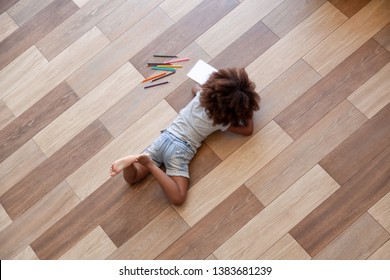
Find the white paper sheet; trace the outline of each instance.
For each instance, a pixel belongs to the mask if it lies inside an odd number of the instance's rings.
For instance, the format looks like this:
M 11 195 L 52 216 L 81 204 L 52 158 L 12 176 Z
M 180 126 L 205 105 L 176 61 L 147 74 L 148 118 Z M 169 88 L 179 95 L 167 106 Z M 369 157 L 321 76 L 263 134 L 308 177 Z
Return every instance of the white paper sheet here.
M 202 84 L 206 82 L 209 77 L 212 73 L 217 71 L 218 70 L 208 64 L 202 60 L 199 60 L 195 65 L 190 71 L 187 75 L 190 78 L 200 84 Z

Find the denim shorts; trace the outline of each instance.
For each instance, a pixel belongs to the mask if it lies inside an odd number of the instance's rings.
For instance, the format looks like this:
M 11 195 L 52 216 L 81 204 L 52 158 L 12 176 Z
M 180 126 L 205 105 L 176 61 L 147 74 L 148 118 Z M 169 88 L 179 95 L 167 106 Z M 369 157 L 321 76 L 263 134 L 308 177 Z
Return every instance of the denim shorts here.
M 165 165 L 167 176 L 180 176 L 189 178 L 189 164 L 195 153 L 189 144 L 176 136 L 169 132 L 164 130 L 156 140 L 154 140 L 152 144 L 143 151 L 149 154 L 151 158 L 157 166 Z

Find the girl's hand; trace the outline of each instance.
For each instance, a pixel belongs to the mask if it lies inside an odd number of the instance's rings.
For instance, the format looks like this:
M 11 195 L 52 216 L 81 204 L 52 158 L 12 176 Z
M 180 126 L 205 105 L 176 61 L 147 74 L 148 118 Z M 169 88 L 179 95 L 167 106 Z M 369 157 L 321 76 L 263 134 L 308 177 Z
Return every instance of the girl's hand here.
M 202 89 L 200 85 L 198 84 L 197 84 L 193 86 L 191 90 L 191 91 L 194 97 L 197 93 L 198 92 Z
M 232 125 L 226 130 L 232 133 L 241 135 L 246 136 L 251 136 L 253 133 L 253 118 L 246 120 L 244 125 L 236 126 L 232 126 Z

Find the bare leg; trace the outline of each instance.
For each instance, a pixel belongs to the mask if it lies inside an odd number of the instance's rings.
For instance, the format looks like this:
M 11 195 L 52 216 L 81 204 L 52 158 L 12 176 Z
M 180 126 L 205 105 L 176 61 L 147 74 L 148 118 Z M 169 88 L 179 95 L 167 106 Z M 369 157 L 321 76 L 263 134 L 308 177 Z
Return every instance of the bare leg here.
M 175 205 L 179 205 L 183 204 L 186 198 L 187 193 L 189 184 L 189 179 L 185 177 L 177 176 L 169 176 L 157 166 L 154 163 L 147 154 L 142 154 L 137 157 L 137 162 L 141 164 L 148 170 L 153 174 L 168 197 L 171 203 Z
M 117 160 L 112 164 L 111 169 L 111 177 L 115 176 L 121 172 L 123 171 L 123 176 L 126 182 L 130 184 L 132 184 L 137 182 L 146 177 L 146 176 L 149 172 L 145 167 L 135 161 L 137 161 L 137 156 L 139 155 L 131 155 Z

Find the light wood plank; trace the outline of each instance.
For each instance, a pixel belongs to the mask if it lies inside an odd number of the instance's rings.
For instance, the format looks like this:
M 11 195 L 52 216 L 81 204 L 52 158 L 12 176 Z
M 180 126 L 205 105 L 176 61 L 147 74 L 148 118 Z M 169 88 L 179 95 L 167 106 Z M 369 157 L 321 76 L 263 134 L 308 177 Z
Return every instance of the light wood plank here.
M 124 65 L 98 86 L 57 118 L 33 138 L 42 151 L 49 157 L 90 124 L 97 119 L 107 110 L 136 86 L 138 85 L 142 78 L 138 71 L 129 63 L 125 63 Z
M 179 20 L 183 17 L 203 1 L 201 0 L 165 0 L 160 6 L 161 9 L 166 13 L 176 22 Z
M 383 228 L 385 228 L 389 233 L 390 231 L 390 192 L 386 195 L 373 206 L 368 210 L 369 214 L 379 222 Z
M 84 199 L 106 181 L 110 178 L 109 169 L 113 161 L 130 154 L 137 154 L 143 151 L 159 134 L 161 129 L 168 125 L 176 116 L 176 112 L 164 101 L 162 101 L 109 144 L 76 171 L 67 178 L 66 180 L 82 200 Z M 133 137 L 136 131 L 138 137 Z
M 257 132 L 265 126 L 281 112 L 313 85 L 320 79 L 320 76 L 309 66 L 302 60 L 301 59 L 276 79 L 272 83 L 259 93 L 261 97 L 260 110 L 254 113 L 254 131 Z M 247 138 L 232 134 L 224 133 L 216 133 L 207 138 L 206 142 L 221 159 L 225 159 L 235 150 L 248 140 Z M 300 77 L 298 82 L 296 76 Z
M 0 129 L 2 129 L 5 127 L 15 119 L 15 117 L 11 110 L 8 107 L 3 100 L 0 100 Z
M 21 84 L 30 76 L 39 71 L 48 62 L 35 46 L 32 46 L 17 58 L 4 68 L 0 72 L 0 98 L 5 97 Z
M 277 7 L 265 17 L 261 20 L 280 38 L 281 38 L 294 28 L 297 25 L 308 16 L 325 3 L 326 0 L 313 0 L 309 1 L 293 0 L 285 0 Z
M 87 235 L 87 236 L 74 246 L 59 259 L 67 260 L 95 260 L 104 259 L 117 249 L 116 247 L 99 225 L 97 228 Z
M 373 0 L 328 37 L 319 44 L 303 58 L 317 71 L 324 76 L 328 73 L 379 31 L 387 24 L 389 23 L 390 13 L 390 2 L 386 0 Z
M 76 42 L 51 61 L 23 81 L 17 88 L 4 98 L 4 100 L 17 117 L 20 115 L 32 105 L 61 82 L 82 65 L 109 44 L 108 40 L 97 28 L 93 28 Z
M 72 15 L 65 20 L 57 27 L 39 41 L 36 45 L 38 48 L 49 61 L 53 59 L 95 26 L 101 20 L 126 1 L 127 0 L 94 0 L 89 2 Z
M 260 213 L 213 253 L 219 259 L 252 259 L 257 258 L 261 255 L 281 238 L 302 219 L 324 201 L 328 197 L 340 187 L 320 166 L 316 165 L 304 175 Z
M 47 229 L 63 216 L 71 209 L 77 205 L 80 201 L 71 189 L 63 182 L 62 182 L 38 202 L 23 214 L 4 230 L 0 232 L 0 251 L 1 259 L 10 259 L 16 256 L 30 244 L 34 240 L 38 237 Z
M 333 110 L 301 137 L 295 141 L 264 168 L 245 183 L 264 205 L 268 205 L 304 174 L 309 170 L 320 160 L 331 151 L 356 130 L 368 119 L 347 101 L 343 102 Z
M 390 258 L 390 240 L 389 240 L 367 259 L 372 260 L 387 260 L 387 262 Z
M 187 200 L 183 206 L 177 208 L 178 212 L 191 227 L 195 224 L 237 189 L 247 180 L 252 177 L 255 173 L 269 162 L 292 142 L 291 138 L 273 121 L 261 130 L 212 171 L 190 189 Z
M 47 159 L 46 157 L 39 148 L 34 142 L 33 140 L 29 140 L 27 143 L 22 146 L 10 156 L 0 164 L 0 196 L 6 192 L 14 185 L 28 174 L 40 164 Z
M 8 215 L 4 208 L 0 204 L 0 232 L 12 223 L 12 220 Z
M 146 16 L 164 0 L 152 0 L 150 1 L 126 1 L 114 11 L 97 24 L 98 28 L 112 41 L 114 41 L 135 24 Z
M 82 7 L 83 6 L 91 0 L 73 0 L 73 1 L 78 7 Z
M 35 253 L 30 246 L 27 246 L 25 249 L 12 259 L 15 260 L 39 260 L 39 259 Z
M 271 1 L 261 0 L 246 0 L 224 17 L 216 24 L 200 36 L 196 41 L 210 57 L 214 58 L 218 54 L 227 46 L 233 42 L 245 32 L 248 30 L 266 15 L 282 2 L 282 0 Z M 236 28 L 231 28 L 232 25 Z
M 7 12 L 19 26 L 21 26 L 44 8 L 54 1 L 55 0 L 37 0 L 33 1 L 29 0 L 19 0 L 16 4 L 11 7 Z
M 350 95 L 348 98 L 349 101 L 369 118 L 371 118 L 385 106 L 390 102 L 390 62 L 378 72 L 370 79 Z
M 263 54 L 255 60 L 246 68 L 249 74 L 253 79 L 256 84 L 258 90 L 261 91 L 275 79 L 305 55 L 320 42 L 335 30 L 347 19 L 340 11 L 327 2 L 276 43 Z
M 367 258 L 388 240 L 390 239 L 390 234 L 381 227 L 368 213 L 364 214 L 349 227 L 338 236 L 332 242 L 312 259 L 325 260 L 325 259 L 332 260 L 355 260 L 359 259 L 362 260 Z
M 94 88 L 118 69 L 147 44 L 172 24 L 172 20 L 159 9 L 155 9 L 112 43 L 70 76 L 67 81 L 79 96 L 83 96 Z M 148 32 L 144 33 L 146 29 Z M 125 46 L 132 46 L 130 47 L 123 47 Z M 159 20 L 155 20 L 157 17 Z
M 163 212 L 154 219 L 135 235 L 126 242 L 112 254 L 107 259 L 132 259 L 134 260 L 153 259 L 178 238 L 189 229 L 188 225 L 181 218 L 172 207 L 168 207 Z
M 6 11 L 5 13 L 1 14 L 0 15 L 0 42 L 9 35 L 13 33 L 14 31 L 18 29 L 19 26 L 17 24 L 9 15 Z
M 287 234 L 278 241 L 257 259 L 268 260 L 308 260 L 312 258 L 298 243 L 290 234 Z

